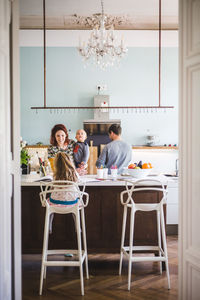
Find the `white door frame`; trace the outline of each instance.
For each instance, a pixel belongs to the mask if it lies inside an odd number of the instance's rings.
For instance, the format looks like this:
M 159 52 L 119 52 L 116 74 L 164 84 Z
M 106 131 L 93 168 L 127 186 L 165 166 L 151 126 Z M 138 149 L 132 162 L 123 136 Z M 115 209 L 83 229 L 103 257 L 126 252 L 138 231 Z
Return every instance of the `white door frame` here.
M 14 299 L 16 300 L 21 299 L 21 206 L 20 183 L 20 147 L 19 143 L 20 139 L 20 119 L 19 80 L 19 53 L 18 32 L 19 25 L 18 0 L 1 0 L 0 3 L 0 188 L 1 194 L 0 225 L 0 299 L 4 299 L 9 300 Z
M 11 73 L 12 77 L 11 83 L 12 89 L 12 100 L 13 104 L 12 109 L 12 128 L 11 132 L 12 132 L 13 153 L 12 162 L 13 186 L 13 204 L 12 202 L 13 210 L 12 228 L 13 236 L 13 269 L 14 273 L 13 278 L 13 287 L 14 289 L 13 294 L 15 295 L 14 300 L 20 300 L 22 297 L 21 261 L 21 193 L 20 152 L 20 74 L 19 35 L 19 0 L 12 0 L 11 4 L 12 10 L 12 46 L 11 53 L 12 69 Z
M 179 116 L 179 126 L 180 166 L 179 217 L 179 300 L 198 300 L 200 296 L 200 229 L 199 231 L 200 223 L 200 21 L 200 0 L 179 0 L 180 30 L 180 38 L 179 42 L 180 50 L 180 73 L 179 71 L 180 81 Z
M 180 133 L 179 137 L 180 153 L 180 186 L 179 201 L 180 205 L 179 216 L 179 300 L 197 300 L 200 294 L 200 236 L 199 231 L 200 209 L 200 195 L 199 191 L 200 183 L 200 90 L 200 28 L 199 24 L 200 8 L 200 0 L 179 0 L 180 12 L 180 90 L 179 113 L 179 123 Z M 21 226 L 20 222 L 21 218 L 19 159 L 19 146 L 20 118 L 19 109 L 20 105 L 19 96 L 19 60 L 18 37 L 18 24 L 19 20 L 18 7 L 18 0 L 0 0 L 0 142 L 0 184 L 1 198 L 0 221 L 0 299 L 21 299 Z M 12 66 L 12 78 L 9 78 L 10 63 L 9 54 L 9 21 L 11 15 L 12 21 L 12 38 L 13 44 L 11 56 L 13 61 Z M 13 114 L 10 118 L 10 81 L 12 84 L 12 97 L 14 105 Z M 12 16 L 10 13 L 10 4 L 12 7 Z M 13 152 L 11 159 L 11 143 Z M 12 179 L 14 188 L 12 190 Z

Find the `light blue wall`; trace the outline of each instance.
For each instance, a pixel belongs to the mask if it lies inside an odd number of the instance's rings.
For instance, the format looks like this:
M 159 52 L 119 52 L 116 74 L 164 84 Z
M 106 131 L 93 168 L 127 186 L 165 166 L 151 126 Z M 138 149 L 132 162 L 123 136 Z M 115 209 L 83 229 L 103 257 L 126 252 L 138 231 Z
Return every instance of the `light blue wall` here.
M 158 105 L 158 48 L 129 48 L 128 54 L 122 61 L 119 68 L 114 68 L 104 71 L 89 66 L 85 68 L 76 48 L 70 47 L 48 47 L 47 52 L 47 106 L 93 106 L 93 97 L 96 93 L 96 86 L 100 84 L 106 84 L 108 89 L 105 93 L 110 95 L 111 105 L 115 106 L 127 105 L 131 106 L 140 105 Z M 42 141 L 45 145 L 49 143 L 50 130 L 56 123 L 64 123 L 68 129 L 71 129 L 70 138 L 74 138 L 76 129 L 83 127 L 83 120 L 89 119 L 93 119 L 93 111 L 73 111 L 59 112 L 39 111 L 37 113 L 29 108 L 32 106 L 43 106 L 43 47 L 21 47 L 20 51 L 21 87 L 21 135 L 30 145 Z M 159 135 L 160 139 L 160 144 L 178 144 L 178 48 L 162 48 L 162 70 L 161 105 L 172 105 L 176 108 L 165 112 L 126 112 L 128 111 L 111 112 L 111 119 L 121 119 L 123 132 L 123 139 L 130 143 L 139 145 L 145 143 L 145 137 L 149 128 L 150 133 Z

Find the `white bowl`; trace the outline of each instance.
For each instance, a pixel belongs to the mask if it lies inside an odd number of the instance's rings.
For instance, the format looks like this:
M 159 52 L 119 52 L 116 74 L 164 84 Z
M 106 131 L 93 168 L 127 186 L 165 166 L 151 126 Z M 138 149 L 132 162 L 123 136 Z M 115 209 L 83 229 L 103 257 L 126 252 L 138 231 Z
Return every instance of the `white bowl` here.
M 124 173 L 126 173 L 135 178 L 139 178 L 138 179 L 144 178 L 149 175 L 152 169 L 132 169 L 124 168 Z

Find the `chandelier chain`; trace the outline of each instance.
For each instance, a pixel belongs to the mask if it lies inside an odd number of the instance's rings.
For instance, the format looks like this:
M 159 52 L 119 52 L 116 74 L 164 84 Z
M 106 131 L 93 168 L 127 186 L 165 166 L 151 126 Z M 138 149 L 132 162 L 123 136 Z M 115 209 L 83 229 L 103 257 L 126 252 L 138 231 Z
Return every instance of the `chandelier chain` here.
M 104 16 L 104 7 L 103 0 L 101 0 L 101 4 L 102 12 L 102 19 Z

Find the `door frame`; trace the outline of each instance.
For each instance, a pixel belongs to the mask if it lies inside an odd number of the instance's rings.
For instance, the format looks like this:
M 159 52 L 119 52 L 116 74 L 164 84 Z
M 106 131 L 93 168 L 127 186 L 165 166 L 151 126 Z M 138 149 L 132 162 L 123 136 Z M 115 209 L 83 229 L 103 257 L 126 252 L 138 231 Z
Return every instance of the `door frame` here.
M 195 300 L 199 299 L 200 291 L 200 241 L 199 229 L 200 207 L 200 194 L 199 190 L 200 182 L 200 175 L 199 171 L 200 167 L 200 100 L 200 28 L 199 24 L 200 8 L 200 0 L 179 0 L 179 14 L 180 18 L 179 23 L 179 89 L 179 142 L 180 160 L 179 201 L 179 250 L 178 254 L 179 260 L 179 300 Z
M 18 0 L 1 0 L 0 3 L 0 142 L 0 182 L 1 198 L 0 221 L 0 299 L 12 300 L 10 299 L 21 300 L 21 294 L 21 204 L 20 181 L 20 108 L 19 85 L 19 4 Z

